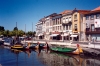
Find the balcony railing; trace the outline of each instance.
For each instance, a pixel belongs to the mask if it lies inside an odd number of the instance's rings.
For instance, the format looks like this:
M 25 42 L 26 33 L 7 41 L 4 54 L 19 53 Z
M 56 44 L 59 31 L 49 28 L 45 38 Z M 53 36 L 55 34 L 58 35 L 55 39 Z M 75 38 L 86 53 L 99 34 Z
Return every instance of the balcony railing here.
M 86 28 L 85 32 L 88 34 L 94 33 L 92 34 L 99 33 L 100 33 L 100 28 L 90 29 L 91 28 Z
M 73 21 L 63 21 L 63 24 L 67 24 Z

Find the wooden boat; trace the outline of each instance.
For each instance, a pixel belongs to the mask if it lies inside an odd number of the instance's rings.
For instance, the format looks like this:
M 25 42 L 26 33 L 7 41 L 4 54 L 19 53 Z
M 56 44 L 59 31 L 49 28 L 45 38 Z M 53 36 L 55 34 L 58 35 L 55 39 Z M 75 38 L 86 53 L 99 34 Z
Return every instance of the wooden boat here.
M 47 42 L 44 44 L 40 44 L 38 41 L 39 47 L 39 49 L 48 49 L 49 47 Z
M 31 45 L 30 44 L 29 42 L 23 45 L 24 50 L 29 50 Z
M 11 49 L 18 49 L 22 50 L 23 48 L 23 46 L 19 44 L 14 44 L 16 45 L 11 46 Z
M 83 53 L 83 51 L 81 47 L 77 44 L 77 49 L 69 48 L 56 47 L 49 48 L 52 50 L 52 51 L 64 53 L 74 54 L 78 54 L 76 55 Z
M 19 43 L 17 43 L 12 46 L 11 45 L 11 49 L 16 49 L 23 50 L 24 48 L 22 44 L 18 42 Z
M 39 42 L 36 44 L 32 44 L 30 45 L 30 49 L 39 49 Z
M 44 50 L 45 48 L 48 49 L 49 47 L 47 41 L 43 47 Z
M 46 44 L 40 44 L 38 41 L 37 44 L 32 44 L 28 43 L 28 46 L 25 48 L 36 49 L 41 49 L 48 48 L 48 43 L 46 41 Z
M 40 44 L 39 41 L 35 47 L 35 49 L 39 49 L 40 48 Z

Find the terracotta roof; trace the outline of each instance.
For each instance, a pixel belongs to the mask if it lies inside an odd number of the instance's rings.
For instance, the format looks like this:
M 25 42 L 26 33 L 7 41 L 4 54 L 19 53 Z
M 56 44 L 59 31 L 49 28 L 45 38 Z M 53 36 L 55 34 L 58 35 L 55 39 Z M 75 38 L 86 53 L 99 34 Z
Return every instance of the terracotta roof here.
M 100 10 L 100 6 L 96 8 L 90 11 L 95 11 Z
M 80 13 L 83 14 L 89 13 L 91 11 L 89 10 L 76 10 Z
M 68 14 L 66 13 L 71 12 L 71 10 L 66 10 L 60 13 L 61 14 Z
M 95 10 L 97 11 L 91 11 L 88 13 L 84 13 L 87 14 L 98 13 L 99 12 L 100 14 L 100 10 Z

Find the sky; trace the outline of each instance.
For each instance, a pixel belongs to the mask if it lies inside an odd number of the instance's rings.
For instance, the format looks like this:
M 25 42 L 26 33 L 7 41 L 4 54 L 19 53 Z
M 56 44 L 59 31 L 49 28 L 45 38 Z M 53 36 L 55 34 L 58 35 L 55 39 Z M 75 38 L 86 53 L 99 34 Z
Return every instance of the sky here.
M 14 28 L 15 26 L 16 28 L 16 23 L 17 21 L 17 26 L 19 30 L 21 30 L 25 31 L 25 23 L 26 25 L 26 31 L 32 31 L 32 22 L 33 24 L 33 31 L 36 31 L 36 26 L 35 26 L 38 21 L 45 16 L 47 16 L 53 13 L 60 13 L 64 11 L 65 10 L 72 10 L 76 8 L 78 9 L 87 10 L 91 10 L 96 8 L 100 6 L 100 1 L 98 0 L 0 0 L 0 26 L 2 26 L 6 29 L 4 30 L 13 30 Z

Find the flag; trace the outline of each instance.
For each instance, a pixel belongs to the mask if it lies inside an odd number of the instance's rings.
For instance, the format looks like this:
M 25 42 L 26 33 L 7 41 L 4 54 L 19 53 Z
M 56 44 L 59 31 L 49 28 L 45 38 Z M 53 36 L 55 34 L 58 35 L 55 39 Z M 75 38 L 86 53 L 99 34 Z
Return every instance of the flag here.
M 96 19 L 95 18 L 94 23 L 95 28 L 99 28 L 100 26 L 100 19 Z

